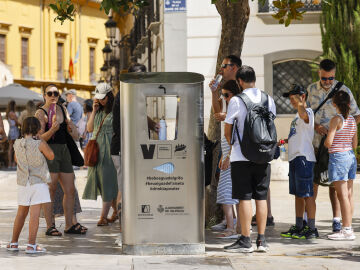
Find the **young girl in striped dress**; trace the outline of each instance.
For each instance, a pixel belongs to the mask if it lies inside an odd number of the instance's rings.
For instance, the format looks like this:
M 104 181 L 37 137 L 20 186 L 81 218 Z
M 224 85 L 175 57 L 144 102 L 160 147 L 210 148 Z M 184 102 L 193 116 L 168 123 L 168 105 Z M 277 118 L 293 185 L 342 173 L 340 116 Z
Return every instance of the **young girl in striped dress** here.
M 356 175 L 357 165 L 353 149 L 357 148 L 357 127 L 356 122 L 353 116 L 349 115 L 350 107 L 350 96 L 345 91 L 338 91 L 332 99 L 333 104 L 338 114 L 331 119 L 328 133 L 325 145 L 329 150 L 329 166 L 328 170 L 329 176 L 329 180 L 335 188 L 340 203 L 343 226 L 341 231 L 327 236 L 332 240 L 354 240 L 355 238 L 352 227 L 352 217 L 354 209 L 353 192 L 353 181 Z

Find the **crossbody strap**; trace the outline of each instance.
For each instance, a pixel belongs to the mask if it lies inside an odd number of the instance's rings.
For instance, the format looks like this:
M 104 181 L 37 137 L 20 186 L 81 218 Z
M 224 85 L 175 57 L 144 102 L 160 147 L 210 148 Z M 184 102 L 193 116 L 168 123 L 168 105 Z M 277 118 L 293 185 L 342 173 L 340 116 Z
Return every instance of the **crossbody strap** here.
M 102 120 L 100 124 L 99 128 L 95 137 L 95 140 L 97 140 L 97 138 L 101 129 L 104 122 L 107 117 L 110 113 L 108 113 Z
M 337 82 L 337 83 L 334 88 L 321 103 L 314 111 L 314 116 L 326 102 L 335 95 L 336 92 L 340 90 L 340 88 L 345 84 L 342 82 Z

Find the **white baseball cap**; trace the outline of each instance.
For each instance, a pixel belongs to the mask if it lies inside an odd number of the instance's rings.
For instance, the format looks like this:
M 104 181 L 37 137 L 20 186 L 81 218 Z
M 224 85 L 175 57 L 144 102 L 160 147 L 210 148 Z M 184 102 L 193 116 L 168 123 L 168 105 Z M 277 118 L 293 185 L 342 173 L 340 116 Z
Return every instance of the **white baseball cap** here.
M 77 95 L 77 93 L 75 89 L 71 89 L 67 91 L 66 90 L 65 95 L 71 94 L 75 96 Z
M 111 91 L 112 91 L 112 88 L 110 84 L 103 82 L 97 85 L 93 94 L 95 94 L 94 98 L 97 99 L 101 99 L 105 98 L 106 94 Z

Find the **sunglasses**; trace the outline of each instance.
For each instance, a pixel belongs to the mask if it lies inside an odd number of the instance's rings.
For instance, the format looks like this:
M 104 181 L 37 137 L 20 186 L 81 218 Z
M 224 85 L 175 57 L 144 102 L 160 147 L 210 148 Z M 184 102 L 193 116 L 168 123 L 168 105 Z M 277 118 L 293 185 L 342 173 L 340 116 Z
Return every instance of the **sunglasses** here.
M 228 64 L 223 64 L 222 63 L 221 68 L 225 69 L 227 66 L 232 66 L 235 64 L 230 64 L 232 63 Z
M 59 92 L 57 91 L 52 91 L 54 92 L 50 91 L 46 93 L 48 97 L 52 97 L 54 94 L 54 97 L 58 97 L 59 96 Z
M 223 97 L 228 98 L 229 96 L 229 94 L 227 93 L 221 93 L 221 94 Z
M 322 82 L 323 81 L 327 81 L 327 80 L 331 81 L 335 79 L 335 77 L 321 77 Z

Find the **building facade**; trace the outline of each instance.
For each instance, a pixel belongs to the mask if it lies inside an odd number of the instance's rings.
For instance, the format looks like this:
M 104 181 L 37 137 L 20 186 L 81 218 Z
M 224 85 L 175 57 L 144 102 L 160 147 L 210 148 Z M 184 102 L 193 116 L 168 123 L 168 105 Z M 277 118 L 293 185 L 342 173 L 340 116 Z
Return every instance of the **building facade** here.
M 56 15 L 48 5 L 56 1 L 44 0 L 0 0 L 0 60 L 6 64 L 13 74 L 14 81 L 37 91 L 47 83 L 56 83 L 61 89 L 72 88 L 79 90 L 79 95 L 88 98 L 96 83 L 100 78 L 100 68 L 103 64 L 102 49 L 107 41 L 104 26 L 107 17 L 104 11 L 99 10 L 99 4 L 94 1 L 80 0 L 76 1 L 76 14 L 73 22 L 66 21 L 62 24 L 58 21 L 54 22 Z M 73 63 L 73 69 L 70 64 L 70 59 Z

